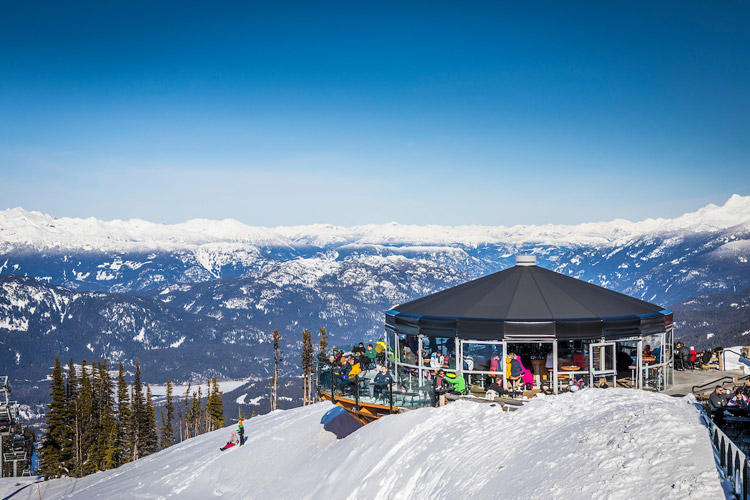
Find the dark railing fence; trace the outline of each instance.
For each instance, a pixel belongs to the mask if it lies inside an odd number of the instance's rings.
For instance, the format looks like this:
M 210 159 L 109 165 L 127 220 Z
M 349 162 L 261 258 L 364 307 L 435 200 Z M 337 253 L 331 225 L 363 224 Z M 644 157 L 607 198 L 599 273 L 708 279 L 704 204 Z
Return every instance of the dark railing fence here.
M 701 406 L 702 405 L 695 403 L 701 414 L 701 417 L 709 430 L 711 441 L 715 449 L 719 456 L 719 463 L 725 474 L 732 484 L 735 496 L 739 499 L 744 500 L 750 500 L 750 484 L 748 481 L 748 474 L 750 465 L 745 454 L 714 422 L 706 413 Z
M 363 404 L 371 404 L 375 398 L 375 386 L 370 378 L 355 375 L 348 379 L 343 378 L 339 372 L 331 365 L 320 359 L 318 363 L 318 368 L 316 371 L 316 386 L 319 397 L 324 392 L 329 392 L 332 403 L 336 404 L 337 400 L 336 391 L 341 391 L 343 395 L 338 397 L 352 400 L 353 398 L 355 411 L 359 411 Z M 387 398 L 387 404 L 385 400 L 379 404 L 388 405 L 390 414 L 394 412 L 393 378 L 391 378 L 388 385 L 380 388 L 378 393 Z

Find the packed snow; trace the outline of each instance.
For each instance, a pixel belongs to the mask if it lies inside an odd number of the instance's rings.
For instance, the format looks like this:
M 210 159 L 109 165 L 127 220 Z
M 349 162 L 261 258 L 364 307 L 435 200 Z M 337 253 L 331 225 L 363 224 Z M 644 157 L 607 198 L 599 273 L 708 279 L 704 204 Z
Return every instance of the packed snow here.
M 38 483 L 43 500 L 64 499 L 261 499 L 560 499 L 727 499 L 716 467 L 708 433 L 690 399 L 623 389 L 589 389 L 553 397 L 537 397 L 517 412 L 503 412 L 499 406 L 460 401 L 439 409 L 427 408 L 382 418 L 340 441 L 321 427 L 320 419 L 331 406 L 330 402 L 273 413 L 245 421 L 247 445 L 219 452 L 236 425 L 198 437 L 115 470 L 98 473 L 82 479 L 61 479 Z M 10 496 L 15 500 L 32 500 L 40 497 L 30 479 L 13 478 L 0 481 L 0 496 Z
M 673 219 L 648 219 L 636 222 L 619 219 L 607 222 L 597 222 L 575 225 L 459 226 L 376 224 L 348 227 L 325 225 L 294 226 L 271 228 L 249 226 L 232 219 L 220 221 L 197 219 L 174 225 L 159 224 L 137 219 L 104 221 L 94 219 L 56 218 L 49 215 L 17 208 L 0 211 L 0 250 L 28 246 L 50 249 L 117 250 L 121 251 L 141 249 L 193 249 L 199 261 L 211 272 L 222 265 L 222 251 L 233 252 L 239 248 L 246 252 L 245 260 L 252 262 L 260 255 L 254 247 L 282 247 L 291 248 L 310 245 L 325 247 L 348 245 L 396 245 L 443 246 L 460 245 L 475 246 L 497 243 L 520 244 L 524 243 L 597 245 L 627 240 L 650 233 L 664 234 L 673 231 L 703 232 L 720 230 L 750 222 L 750 196 L 732 195 L 723 206 L 711 205 Z M 100 269 L 100 279 L 110 279 L 111 274 Z

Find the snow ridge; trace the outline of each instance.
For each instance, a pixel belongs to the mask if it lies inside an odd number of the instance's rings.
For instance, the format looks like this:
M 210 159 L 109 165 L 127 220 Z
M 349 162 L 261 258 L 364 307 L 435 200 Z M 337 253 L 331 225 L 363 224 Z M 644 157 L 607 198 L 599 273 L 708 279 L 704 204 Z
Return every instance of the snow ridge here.
M 462 245 L 474 247 L 481 245 L 502 243 L 511 244 L 537 243 L 542 244 L 601 245 L 627 241 L 633 238 L 653 233 L 718 231 L 743 224 L 750 226 L 750 197 L 734 194 L 722 207 L 712 204 L 674 219 L 648 219 L 636 222 L 620 219 L 611 221 L 576 225 L 502 226 L 460 226 L 376 224 L 347 227 L 321 224 L 305 226 L 285 226 L 270 228 L 250 226 L 233 219 L 218 221 L 195 219 L 172 225 L 154 223 L 138 219 L 103 221 L 95 219 L 58 218 L 18 208 L 0 211 L 0 252 L 19 247 L 34 247 L 40 249 L 76 249 L 88 251 L 165 250 L 193 249 L 206 245 L 211 246 L 213 251 L 253 247 L 295 248 L 309 246 L 323 248 L 350 245 L 410 245 L 427 246 Z

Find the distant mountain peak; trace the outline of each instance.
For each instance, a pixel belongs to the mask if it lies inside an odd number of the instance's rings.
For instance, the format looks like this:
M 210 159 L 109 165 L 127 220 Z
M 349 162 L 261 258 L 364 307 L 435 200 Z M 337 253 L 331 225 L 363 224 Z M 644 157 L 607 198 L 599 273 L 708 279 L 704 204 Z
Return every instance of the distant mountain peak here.
M 549 244 L 556 243 L 591 245 L 611 243 L 654 232 L 687 231 L 692 232 L 715 231 L 750 222 L 750 197 L 734 194 L 721 206 L 710 204 L 696 211 L 671 219 L 647 219 L 637 222 L 621 219 L 572 225 L 517 225 L 512 227 L 471 225 L 459 226 L 425 225 L 406 225 L 395 222 L 346 227 L 326 224 L 269 228 L 248 225 L 234 219 L 212 220 L 199 218 L 176 224 L 160 224 L 139 219 L 102 221 L 94 218 L 59 218 L 18 207 L 0 212 L 0 250 L 16 247 L 31 247 L 47 249 L 73 249 L 110 251 L 133 250 L 168 250 L 191 249 L 207 245 L 231 248 L 244 247 L 281 247 L 291 248 L 303 246 L 324 247 L 347 245 L 394 245 L 445 246 L 460 245 L 475 246 L 502 242 L 515 245 L 532 243 Z

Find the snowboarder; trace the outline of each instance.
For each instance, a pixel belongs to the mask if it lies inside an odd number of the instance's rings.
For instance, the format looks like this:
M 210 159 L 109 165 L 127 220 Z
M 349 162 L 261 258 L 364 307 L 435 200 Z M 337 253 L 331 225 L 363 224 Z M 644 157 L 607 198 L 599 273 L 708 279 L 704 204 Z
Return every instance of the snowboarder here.
M 230 440 L 225 446 L 220 448 L 221 451 L 224 451 L 229 448 L 234 447 L 239 442 L 237 434 L 234 430 L 231 434 Z
M 239 440 L 239 444 L 240 446 L 244 445 L 245 440 L 244 437 L 244 429 L 243 420 L 241 419 L 240 418 L 238 426 Z

